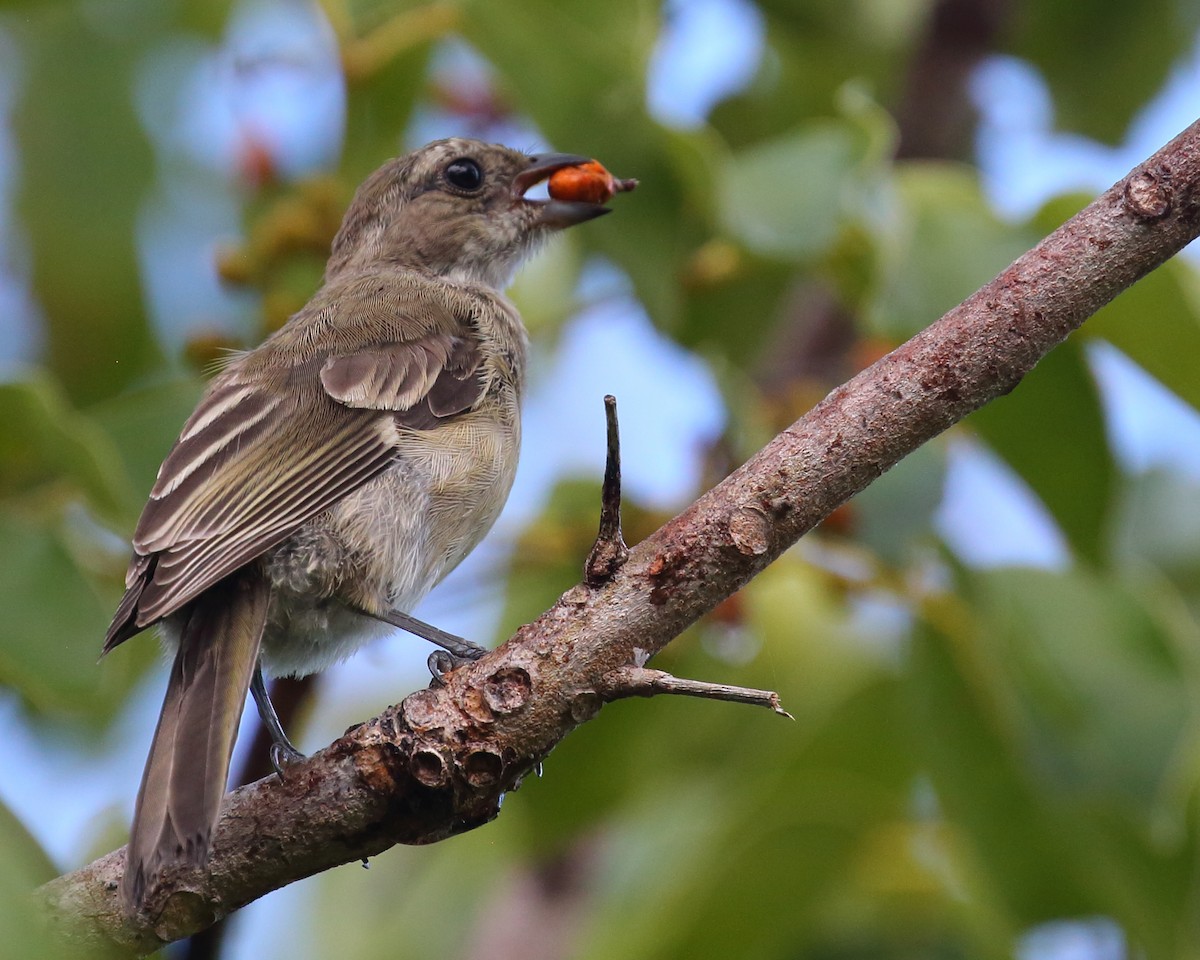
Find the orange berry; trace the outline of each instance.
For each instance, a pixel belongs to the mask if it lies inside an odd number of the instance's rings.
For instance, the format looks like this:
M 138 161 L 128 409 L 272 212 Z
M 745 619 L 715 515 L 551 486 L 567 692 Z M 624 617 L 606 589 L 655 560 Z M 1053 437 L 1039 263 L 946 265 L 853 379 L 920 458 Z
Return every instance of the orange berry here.
M 548 191 L 551 198 L 558 200 L 602 204 L 608 201 L 615 193 L 631 190 L 636 186 L 637 180 L 618 180 L 597 161 L 592 160 L 582 164 L 557 170 L 549 178 Z

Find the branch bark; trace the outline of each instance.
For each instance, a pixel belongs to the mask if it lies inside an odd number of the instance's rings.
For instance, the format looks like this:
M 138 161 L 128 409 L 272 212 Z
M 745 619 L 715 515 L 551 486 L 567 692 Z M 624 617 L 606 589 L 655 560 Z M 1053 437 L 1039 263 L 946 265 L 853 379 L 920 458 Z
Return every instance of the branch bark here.
M 273 889 L 337 865 L 373 856 L 397 843 L 427 844 L 476 827 L 496 817 L 501 802 L 568 732 L 597 714 L 605 701 L 645 690 L 622 690 L 617 680 L 746 583 L 819 521 L 910 452 L 977 408 L 1014 388 L 1036 362 L 1112 297 L 1176 253 L 1200 232 L 1200 120 L 990 282 L 927 329 L 836 390 L 714 489 L 630 551 L 626 564 L 598 586 L 579 585 L 566 592 L 551 609 L 481 660 L 451 672 L 444 687 L 418 691 L 290 770 L 285 781 L 267 777 L 228 796 L 208 872 L 170 876 L 147 914 L 135 921 L 122 916 L 115 891 L 125 855 L 120 849 L 40 889 L 57 929 L 77 941 L 113 945 L 142 955 L 198 930 Z

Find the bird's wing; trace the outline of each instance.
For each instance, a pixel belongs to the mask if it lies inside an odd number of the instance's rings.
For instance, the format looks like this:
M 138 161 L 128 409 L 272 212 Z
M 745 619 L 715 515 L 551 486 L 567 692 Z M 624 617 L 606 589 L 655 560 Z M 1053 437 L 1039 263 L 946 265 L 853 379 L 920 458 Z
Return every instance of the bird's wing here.
M 271 376 L 255 376 L 248 362 L 235 363 L 212 385 L 164 462 L 135 532 L 126 592 L 106 636 L 105 651 L 180 608 L 216 582 L 285 540 L 297 528 L 388 468 L 395 456 L 398 428 L 425 429 L 471 408 L 484 393 L 479 346 L 471 324 L 448 308 L 432 312 L 428 302 L 420 304 L 420 323 L 381 323 L 378 299 L 359 303 L 366 322 L 336 350 L 314 354 Z M 392 339 L 373 343 L 363 338 L 385 332 Z M 339 308 L 353 312 L 357 306 L 350 297 Z M 387 305 L 392 311 L 403 307 L 390 298 Z
M 481 356 L 479 344 L 474 338 L 435 332 L 415 342 L 402 342 L 329 358 L 322 367 L 320 377 L 325 392 L 334 399 L 351 408 L 395 411 L 397 422 L 418 429 L 428 429 L 440 420 L 468 410 L 478 401 L 483 391 L 483 382 L 480 376 Z

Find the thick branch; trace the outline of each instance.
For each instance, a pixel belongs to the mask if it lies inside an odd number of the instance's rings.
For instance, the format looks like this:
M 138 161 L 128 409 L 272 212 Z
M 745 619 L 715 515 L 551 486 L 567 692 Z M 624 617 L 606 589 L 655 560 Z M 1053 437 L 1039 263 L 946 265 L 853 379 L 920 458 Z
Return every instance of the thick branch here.
M 575 586 L 541 617 L 484 659 L 454 671 L 443 688 L 419 691 L 290 771 L 286 783 L 271 778 L 240 789 L 228 798 L 208 873 L 168 878 L 152 919 L 132 923 L 120 915 L 114 888 L 125 855 L 119 850 L 42 888 L 41 896 L 74 938 L 100 942 L 111 940 L 142 953 L 190 933 L 271 890 L 324 869 L 379 853 L 395 843 L 429 843 L 472 828 L 496 816 L 500 799 L 570 730 L 600 711 L 606 676 L 660 650 L 678 633 L 748 581 L 815 524 L 914 449 L 985 403 L 1011 390 L 1039 359 L 1113 296 L 1177 252 L 1200 231 L 1200 126 L 1198 122 L 957 308 L 830 395 L 725 481 L 629 552 L 628 561 L 599 587 Z

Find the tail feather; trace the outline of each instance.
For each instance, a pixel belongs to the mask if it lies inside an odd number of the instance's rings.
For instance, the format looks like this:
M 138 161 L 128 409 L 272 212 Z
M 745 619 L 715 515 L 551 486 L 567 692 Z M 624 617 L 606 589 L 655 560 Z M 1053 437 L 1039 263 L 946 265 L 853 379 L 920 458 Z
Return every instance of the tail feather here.
M 207 860 L 211 838 L 225 790 L 233 746 L 258 652 L 267 612 L 269 588 L 263 577 L 247 570 L 216 584 L 193 602 L 184 625 L 136 804 L 121 893 L 128 910 L 136 912 L 166 866 L 177 863 L 202 866 Z

